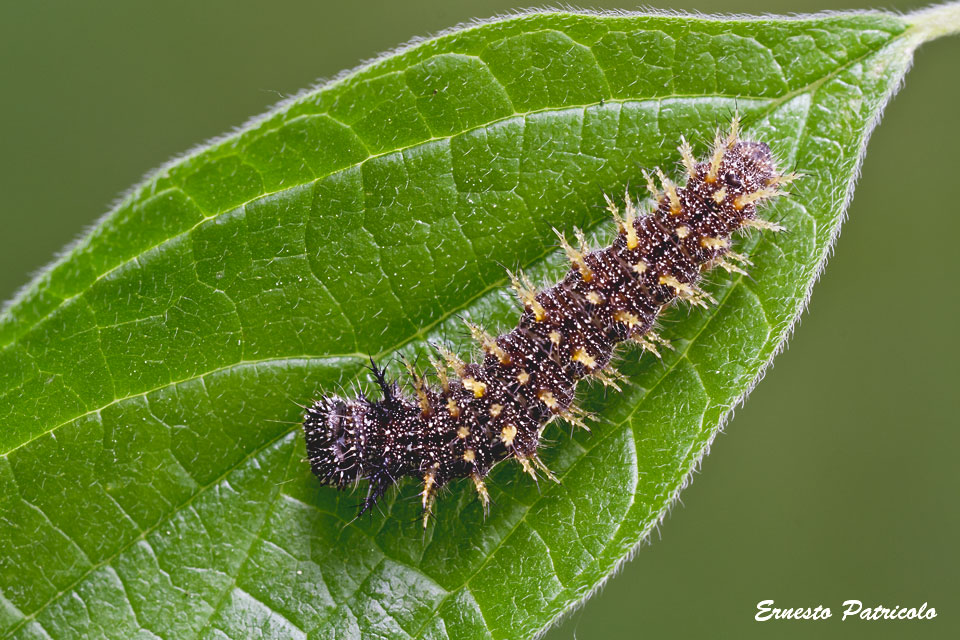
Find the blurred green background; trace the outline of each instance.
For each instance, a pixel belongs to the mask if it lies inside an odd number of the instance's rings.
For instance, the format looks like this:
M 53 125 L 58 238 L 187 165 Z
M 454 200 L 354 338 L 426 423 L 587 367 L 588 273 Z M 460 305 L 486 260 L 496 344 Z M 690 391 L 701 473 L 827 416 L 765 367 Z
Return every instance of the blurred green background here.
M 648 545 L 598 595 L 545 636 L 550 640 L 656 637 L 766 637 L 960 638 L 960 516 L 956 452 L 960 450 L 958 350 L 960 213 L 955 193 L 960 154 L 960 37 L 925 45 L 870 143 L 859 186 L 838 246 L 788 349 L 715 444 L 699 475 Z M 7 298 L 57 251 L 95 221 L 116 196 L 161 162 L 258 114 L 283 97 L 409 40 L 462 22 L 522 7 L 508 2 L 435 0 L 259 3 L 231 1 L 135 3 L 115 1 L 0 3 L 0 188 L 0 298 Z M 657 6 L 705 12 L 790 12 L 871 7 L 862 1 L 838 5 L 808 0 L 729 1 Z M 935 606 L 939 615 L 933 622 L 840 622 L 841 603 L 851 597 L 870 605 Z M 754 622 L 756 603 L 768 598 L 783 606 L 831 606 L 835 618 L 821 622 Z M 923 3 L 896 1 L 885 7 L 906 11 Z M 633 8 L 628 4 L 590 2 L 595 8 Z

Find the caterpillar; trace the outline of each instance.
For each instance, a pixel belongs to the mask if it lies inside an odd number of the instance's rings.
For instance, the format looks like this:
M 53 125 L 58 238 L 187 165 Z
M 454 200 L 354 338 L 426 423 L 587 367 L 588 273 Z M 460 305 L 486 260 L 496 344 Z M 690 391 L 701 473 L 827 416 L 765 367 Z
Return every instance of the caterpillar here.
M 484 479 L 496 463 L 515 458 L 536 481 L 538 472 L 557 480 L 537 455 L 544 426 L 558 417 L 585 428 L 587 414 L 573 404 L 577 382 L 589 376 L 618 390 L 620 375 L 609 366 L 616 346 L 630 339 L 659 357 L 658 348 L 670 345 L 653 330 L 658 314 L 677 299 L 704 307 L 713 300 L 697 286 L 703 272 L 718 266 L 741 274 L 748 259 L 731 251 L 731 234 L 747 228 L 778 231 L 783 227 L 757 218 L 757 205 L 778 195 L 796 175 L 780 173 L 768 144 L 740 139 L 737 117 L 725 136 L 719 130 L 708 158 L 698 162 L 683 137 L 679 148 L 687 180 L 681 188 L 657 169 L 661 188 L 645 170 L 643 174 L 656 203 L 652 212 L 643 216 L 627 194 L 623 211 L 606 195 L 606 204 L 618 228 L 611 246 L 590 252 L 582 233 L 577 229 L 578 249 L 556 231 L 571 266 L 563 280 L 538 293 L 527 276 L 508 274 L 523 309 L 516 329 L 495 338 L 476 325 L 467 323 L 483 354 L 482 361 L 467 363 L 441 345 L 436 347 L 445 362 L 433 361 L 439 386 L 432 386 L 407 363 L 412 390 L 406 391 L 371 360 L 372 375 L 381 397 L 325 395 L 306 408 L 303 424 L 309 463 L 320 483 L 342 489 L 363 479 L 370 482 L 358 516 L 371 509 L 388 488 L 407 475 L 422 479 L 423 524 L 425 528 L 438 490 L 453 480 L 471 477 L 486 514 L 490 500 Z

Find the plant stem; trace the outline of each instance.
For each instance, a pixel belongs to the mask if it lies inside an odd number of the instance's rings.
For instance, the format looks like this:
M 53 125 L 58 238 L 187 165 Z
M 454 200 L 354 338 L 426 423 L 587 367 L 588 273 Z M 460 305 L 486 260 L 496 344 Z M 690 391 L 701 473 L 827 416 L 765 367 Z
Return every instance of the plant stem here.
M 913 25 L 912 32 L 919 42 L 925 42 L 949 35 L 960 34 L 960 2 L 953 2 L 934 6 L 911 13 L 907 16 Z

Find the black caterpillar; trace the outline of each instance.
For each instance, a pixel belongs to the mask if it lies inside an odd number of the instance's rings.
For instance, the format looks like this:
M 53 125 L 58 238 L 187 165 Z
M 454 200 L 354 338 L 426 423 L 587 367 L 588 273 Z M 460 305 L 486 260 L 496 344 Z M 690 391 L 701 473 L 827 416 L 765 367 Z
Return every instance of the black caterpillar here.
M 536 480 L 536 468 L 554 478 L 536 455 L 545 424 L 558 416 L 582 427 L 585 414 L 573 405 L 576 384 L 589 375 L 615 387 L 618 373 L 606 371 L 617 343 L 632 339 L 659 356 L 656 344 L 665 342 L 651 330 L 661 309 L 680 298 L 705 307 L 709 297 L 696 286 L 702 271 L 718 266 L 743 274 L 742 268 L 725 260 L 747 261 L 729 250 L 731 233 L 746 227 L 780 231 L 780 226 L 756 218 L 756 203 L 783 193 L 778 188 L 796 176 L 779 174 L 770 148 L 764 143 L 739 140 L 736 118 L 727 137 L 718 134 L 710 158 L 697 164 L 686 141 L 679 146 L 687 176 L 685 187 L 678 187 L 657 170 L 663 189 L 658 191 L 652 178 L 643 173 L 658 202 L 653 213 L 641 216 L 627 196 L 624 216 L 608 197 L 607 203 L 620 231 L 610 247 L 590 252 L 578 230 L 580 249 L 573 248 L 558 231 L 559 240 L 573 266 L 560 283 L 538 294 L 524 274 L 510 277 L 524 309 L 516 329 L 495 338 L 468 323 L 484 354 L 482 363 L 466 363 L 439 346 L 447 367 L 434 362 L 440 388 L 431 387 L 409 366 L 414 394 L 407 394 L 371 361 L 371 369 L 382 394 L 381 400 L 326 395 L 307 408 L 303 423 L 309 461 L 320 482 L 342 488 L 366 478 L 370 487 L 359 514 L 370 509 L 389 487 L 406 475 L 423 479 L 422 501 L 425 527 L 436 491 L 454 479 L 471 477 L 486 510 L 490 501 L 483 480 L 497 462 L 515 457 Z

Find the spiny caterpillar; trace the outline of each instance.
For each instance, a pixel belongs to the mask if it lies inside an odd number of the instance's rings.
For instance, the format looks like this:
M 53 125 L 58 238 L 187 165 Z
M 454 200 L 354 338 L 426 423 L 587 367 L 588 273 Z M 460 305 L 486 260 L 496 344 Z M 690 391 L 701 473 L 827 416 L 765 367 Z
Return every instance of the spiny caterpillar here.
M 640 215 L 628 195 L 623 213 L 608 197 L 606 202 L 619 230 L 610 247 L 590 252 L 578 230 L 579 249 L 572 246 L 557 232 L 572 267 L 560 283 L 538 293 L 525 275 L 509 275 L 524 310 L 515 329 L 496 338 L 469 322 L 468 327 L 484 353 L 481 363 L 466 363 L 442 347 L 437 347 L 446 363 L 433 362 L 440 388 L 431 387 L 408 363 L 414 395 L 407 394 L 371 361 L 373 376 L 382 393 L 381 400 L 326 395 L 307 408 L 303 423 L 309 461 L 320 482 L 341 488 L 365 478 L 370 484 L 359 513 L 364 514 L 400 477 L 413 476 L 423 480 L 422 502 L 425 527 L 437 491 L 453 479 L 471 477 L 486 512 L 490 499 L 483 480 L 496 463 L 514 457 L 536 481 L 538 470 L 555 479 L 536 454 L 545 425 L 557 417 L 583 427 L 586 414 L 573 404 L 577 382 L 589 375 L 616 389 L 618 373 L 607 369 L 617 344 L 631 339 L 658 356 L 658 344 L 667 344 L 652 329 L 661 309 L 679 298 L 704 307 L 711 298 L 696 286 L 703 271 L 719 266 L 730 272 L 745 273 L 737 263 L 748 264 L 745 258 L 730 251 L 730 234 L 744 228 L 780 231 L 781 226 L 756 218 L 756 204 L 783 193 L 779 188 L 796 177 L 779 173 L 766 143 L 740 140 L 736 118 L 728 135 L 717 134 L 709 159 L 698 163 L 685 139 L 679 148 L 688 179 L 682 188 L 657 171 L 662 191 L 645 171 L 646 183 L 658 202 L 652 214 Z

